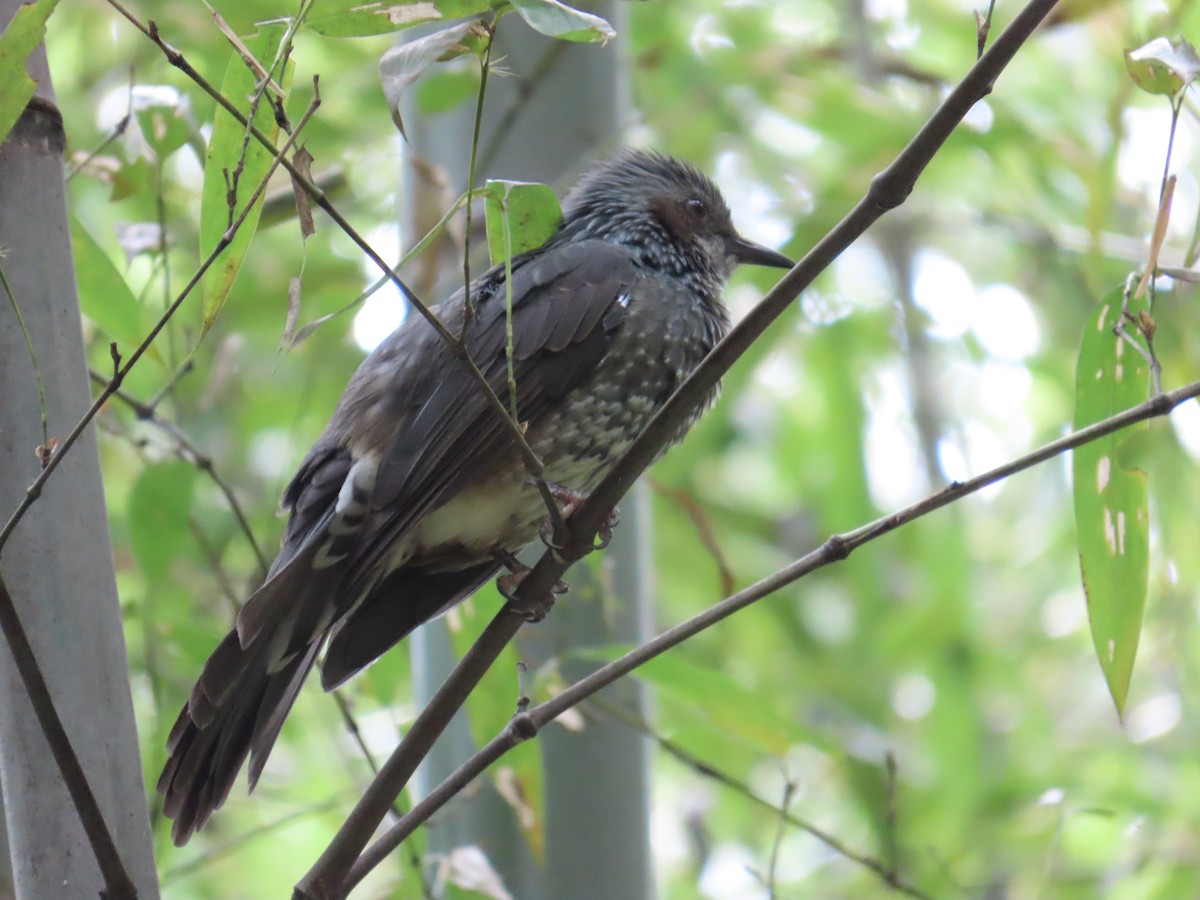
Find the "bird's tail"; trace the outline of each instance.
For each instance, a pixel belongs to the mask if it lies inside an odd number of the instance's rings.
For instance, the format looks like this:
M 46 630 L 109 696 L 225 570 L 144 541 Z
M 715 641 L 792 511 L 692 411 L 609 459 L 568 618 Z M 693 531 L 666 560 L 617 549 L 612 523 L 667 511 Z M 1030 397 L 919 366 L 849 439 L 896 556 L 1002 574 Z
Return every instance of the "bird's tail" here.
M 256 640 L 243 649 L 235 629 L 218 644 L 175 724 L 168 739 L 168 759 L 156 788 L 164 797 L 164 815 L 174 820 L 172 838 L 181 847 L 225 801 L 243 763 L 250 755 L 249 784 L 252 791 L 304 680 L 313 665 L 322 642 L 317 640 L 281 665 L 269 665 L 272 654 L 269 640 Z

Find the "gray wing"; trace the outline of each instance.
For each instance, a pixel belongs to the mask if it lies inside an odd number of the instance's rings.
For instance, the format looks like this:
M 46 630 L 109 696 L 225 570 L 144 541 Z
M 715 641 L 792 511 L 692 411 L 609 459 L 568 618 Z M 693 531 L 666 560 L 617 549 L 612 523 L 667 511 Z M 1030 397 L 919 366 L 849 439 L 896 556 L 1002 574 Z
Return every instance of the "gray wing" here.
M 284 500 L 292 514 L 284 545 L 267 581 L 240 612 L 238 628 L 243 647 L 265 630 L 273 631 L 271 658 L 282 661 L 306 648 L 347 612 L 367 587 L 387 573 L 377 572 L 391 546 L 423 516 L 513 456 L 515 442 L 467 369 L 423 318 L 400 328 L 359 368 L 324 435 L 302 465 Z M 639 276 L 628 250 L 603 241 L 585 241 L 534 254 L 514 265 L 512 297 L 513 362 L 518 419 L 526 423 L 544 414 L 599 364 L 625 314 L 625 301 Z M 506 298 L 502 271 L 491 270 L 473 286 L 477 309 L 466 333 L 466 349 L 507 408 L 510 404 L 506 357 L 507 331 Z M 457 334 L 464 314 L 460 295 L 437 310 L 451 332 Z
M 491 562 L 445 575 L 404 568 L 393 574 L 377 571 L 389 547 L 428 510 L 444 502 L 510 455 L 513 443 L 474 382 L 427 322 L 415 319 L 384 342 L 353 377 L 328 428 L 301 465 L 283 500 L 291 515 L 280 552 L 263 585 L 242 608 L 237 625 L 212 654 L 171 732 L 168 761 L 157 785 L 180 845 L 222 804 L 248 755 L 252 787 L 325 637 L 333 630 L 338 638 L 327 682 L 337 683 L 373 660 L 418 624 L 476 588 L 495 571 Z M 638 275 L 628 254 L 610 244 L 587 242 L 532 255 L 514 264 L 512 321 L 517 408 L 522 422 L 541 416 L 599 363 L 624 315 L 624 302 Z M 506 324 L 503 274 L 492 269 L 474 286 L 479 308 L 467 331 L 467 349 L 499 395 L 506 397 Z M 462 300 L 450 300 L 438 311 L 454 334 L 463 322 Z M 350 614 L 364 590 L 377 586 L 362 607 L 361 627 Z

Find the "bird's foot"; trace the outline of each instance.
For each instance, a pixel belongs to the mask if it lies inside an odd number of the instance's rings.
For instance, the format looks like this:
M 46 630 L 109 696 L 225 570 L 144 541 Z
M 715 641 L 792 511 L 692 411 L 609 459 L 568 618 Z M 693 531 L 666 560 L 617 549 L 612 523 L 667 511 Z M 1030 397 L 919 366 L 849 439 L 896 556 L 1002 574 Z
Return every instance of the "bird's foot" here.
M 492 551 L 493 556 L 509 570 L 508 574 L 500 576 L 496 582 L 498 591 L 508 600 L 513 601 L 517 590 L 531 571 L 530 567 L 521 562 L 511 552 L 498 548 Z M 542 621 L 553 607 L 557 597 L 569 591 L 567 583 L 559 579 L 548 593 L 522 612 L 528 622 L 534 623 Z
M 614 529 L 620 522 L 619 508 L 613 507 L 602 521 L 594 541 L 585 546 L 569 545 L 559 540 L 554 533 L 553 524 L 548 517 L 541 526 L 540 537 L 544 544 L 560 556 L 574 561 L 594 551 L 606 548 L 612 540 Z M 553 482 L 547 482 L 547 486 L 554 499 L 561 504 L 560 510 L 563 521 L 567 520 L 587 500 L 588 494 Z

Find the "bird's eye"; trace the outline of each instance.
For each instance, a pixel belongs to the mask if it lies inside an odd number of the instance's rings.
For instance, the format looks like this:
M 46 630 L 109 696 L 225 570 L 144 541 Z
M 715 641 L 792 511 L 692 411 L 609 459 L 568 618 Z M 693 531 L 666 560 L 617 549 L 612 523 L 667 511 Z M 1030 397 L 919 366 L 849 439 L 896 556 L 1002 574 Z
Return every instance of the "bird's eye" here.
M 700 198 L 693 197 L 687 199 L 684 203 L 685 207 L 692 216 L 698 219 L 706 215 L 708 211 L 707 204 Z

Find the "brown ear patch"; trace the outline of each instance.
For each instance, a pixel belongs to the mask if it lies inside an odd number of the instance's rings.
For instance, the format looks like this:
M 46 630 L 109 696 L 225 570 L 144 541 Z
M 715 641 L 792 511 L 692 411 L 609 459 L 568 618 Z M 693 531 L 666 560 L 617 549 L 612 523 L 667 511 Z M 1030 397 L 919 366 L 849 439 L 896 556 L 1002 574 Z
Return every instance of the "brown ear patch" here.
M 693 218 L 682 204 L 672 198 L 664 197 L 656 197 L 649 202 L 649 210 L 668 232 L 672 236 L 680 240 L 685 240 L 695 232 L 695 224 Z

